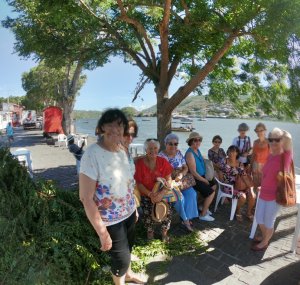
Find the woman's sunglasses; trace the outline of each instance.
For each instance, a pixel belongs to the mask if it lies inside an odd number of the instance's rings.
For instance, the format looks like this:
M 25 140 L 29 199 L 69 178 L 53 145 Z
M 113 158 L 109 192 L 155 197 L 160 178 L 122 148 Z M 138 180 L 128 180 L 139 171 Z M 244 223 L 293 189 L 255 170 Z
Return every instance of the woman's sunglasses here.
M 270 143 L 274 142 L 279 143 L 281 140 L 281 138 L 268 138 L 268 140 Z
M 179 143 L 170 143 L 172 142 L 166 144 L 170 145 L 168 146 L 178 146 Z

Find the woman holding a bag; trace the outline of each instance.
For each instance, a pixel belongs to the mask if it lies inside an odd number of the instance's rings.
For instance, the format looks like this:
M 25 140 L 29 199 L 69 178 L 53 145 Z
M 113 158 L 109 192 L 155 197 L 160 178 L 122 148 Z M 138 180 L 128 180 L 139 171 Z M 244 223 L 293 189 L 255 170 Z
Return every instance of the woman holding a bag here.
M 189 170 L 193 175 L 196 181 L 196 185 L 194 186 L 195 190 L 199 192 L 204 198 L 204 202 L 199 219 L 205 221 L 212 221 L 216 220 L 210 215 L 209 207 L 213 200 L 215 193 L 215 189 L 216 187 L 213 181 L 208 181 L 205 177 L 206 172 L 204 160 L 201 153 L 199 149 L 202 141 L 202 136 L 196 132 L 192 132 L 189 136 L 189 138 L 185 141 L 189 144 L 189 148 L 186 152 L 185 157 Z
M 238 146 L 232 145 L 227 149 L 227 157 L 225 162 L 221 163 L 220 170 L 223 172 L 224 178 L 223 182 L 231 185 L 235 185 L 238 176 L 246 176 L 247 174 L 244 169 L 244 165 L 238 160 L 240 153 Z M 241 213 L 241 209 L 244 204 L 248 201 L 247 215 L 246 213 L 248 219 L 253 220 L 252 210 L 254 206 L 255 202 L 255 195 L 251 187 L 249 187 L 242 190 L 234 188 L 234 195 L 238 198 L 238 202 L 236 212 L 236 217 L 237 221 L 242 222 L 243 218 Z
M 277 175 L 282 169 L 282 159 L 284 163 L 283 168 L 290 171 L 292 159 L 292 138 L 289 133 L 278 128 L 275 128 L 269 133 L 268 138 L 270 149 L 270 154 L 262 170 L 263 174 L 262 178 L 260 194 L 256 208 L 256 219 L 261 231 L 261 236 L 254 237 L 254 243 L 251 249 L 255 251 L 262 251 L 266 250 L 274 231 L 274 225 L 280 206 L 276 201 L 276 195 L 278 184 Z
M 160 177 L 165 179 L 167 183 L 170 187 L 172 182 L 171 175 L 173 169 L 169 162 L 165 159 L 158 156 L 158 152 L 160 147 L 160 142 L 156 139 L 147 139 L 144 144 L 144 148 L 146 155 L 140 158 L 135 161 L 136 169 L 134 177 L 135 178 L 137 187 L 141 194 L 141 206 L 143 210 L 143 221 L 147 230 L 147 237 L 149 241 L 154 238 L 154 221 L 152 217 L 153 204 L 160 202 L 166 193 L 165 188 L 158 192 L 154 192 L 153 189 L 158 178 Z M 170 229 L 172 213 L 170 205 L 167 211 L 166 219 L 161 222 L 161 226 L 162 240 L 167 242 L 168 240 L 169 242 L 168 231 Z
M 187 228 L 187 230 L 192 232 L 193 230 L 190 220 L 194 218 L 198 217 L 197 200 L 197 194 L 192 186 L 196 183 L 192 175 L 193 174 L 188 173 L 188 168 L 185 160 L 182 154 L 178 149 L 179 137 L 175 134 L 171 133 L 165 137 L 165 150 L 160 152 L 158 156 L 165 158 L 173 166 L 172 179 L 176 181 L 180 187 L 181 184 L 181 189 L 183 196 L 183 198 L 177 201 L 175 205 L 175 208 L 178 213 L 183 221 L 183 225 Z M 183 186 L 182 181 L 184 178 L 187 183 L 187 185 Z

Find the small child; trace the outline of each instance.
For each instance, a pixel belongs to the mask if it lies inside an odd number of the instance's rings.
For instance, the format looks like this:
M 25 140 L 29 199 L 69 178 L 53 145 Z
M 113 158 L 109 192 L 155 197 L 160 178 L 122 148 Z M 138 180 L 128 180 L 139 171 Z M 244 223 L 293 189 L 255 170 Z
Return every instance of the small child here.
M 11 122 L 9 122 L 6 128 L 6 132 L 9 144 L 11 144 L 14 140 L 14 136 L 13 138 L 14 133 L 13 126 L 12 128 Z

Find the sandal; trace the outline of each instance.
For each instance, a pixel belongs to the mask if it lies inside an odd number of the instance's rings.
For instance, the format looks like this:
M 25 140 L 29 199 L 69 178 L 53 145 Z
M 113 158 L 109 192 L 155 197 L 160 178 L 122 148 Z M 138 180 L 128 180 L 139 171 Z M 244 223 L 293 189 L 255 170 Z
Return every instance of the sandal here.
M 189 221 L 184 221 L 186 222 L 182 222 L 182 225 L 184 225 L 186 229 L 190 232 L 194 232 L 194 231 Z
M 236 214 L 236 220 L 240 222 L 243 222 L 243 218 L 241 214 Z
M 169 243 L 170 241 L 170 237 L 166 235 L 165 235 L 163 236 L 162 237 L 162 242 Z
M 262 237 L 256 236 L 253 238 L 253 242 L 256 243 L 260 243 L 262 241 Z
M 253 221 L 254 217 L 254 215 L 250 214 L 251 215 L 246 215 L 247 218 L 251 221 Z
M 125 280 L 126 283 L 132 283 L 141 284 L 145 284 L 146 282 L 143 277 L 138 274 L 132 273 L 130 275 L 126 275 Z
M 150 241 L 154 239 L 154 231 L 147 231 L 147 237 L 148 241 Z

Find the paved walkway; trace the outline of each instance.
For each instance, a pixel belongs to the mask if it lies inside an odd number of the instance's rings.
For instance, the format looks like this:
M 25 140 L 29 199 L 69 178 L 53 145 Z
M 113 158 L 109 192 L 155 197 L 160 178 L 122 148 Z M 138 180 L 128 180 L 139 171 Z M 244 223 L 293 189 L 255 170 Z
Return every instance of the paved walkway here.
M 300 263 L 299 256 L 293 255 L 290 250 L 296 219 L 296 207 L 282 209 L 281 213 L 276 222 L 276 230 L 269 247 L 264 253 L 255 253 L 250 250 L 251 242 L 248 237 L 250 231 L 251 223 L 245 220 L 242 224 L 235 221 L 229 221 L 230 205 L 220 206 L 214 216 L 216 220 L 211 223 L 203 222 L 196 219 L 193 223 L 198 230 L 201 239 L 207 243 L 206 253 L 196 254 L 192 256 L 184 255 L 175 257 L 170 261 L 166 273 L 161 276 L 160 269 L 163 261 L 157 259 L 147 265 L 147 273 L 150 277 L 149 284 L 199 284 L 203 285 L 210 284 L 245 284 L 254 285 L 258 284 L 269 285 L 285 284 L 292 285 L 300 285 Z M 75 160 L 66 147 L 56 147 L 47 145 L 40 131 L 21 131 L 16 131 L 16 140 L 12 148 L 25 147 L 31 150 L 35 177 L 42 177 L 56 181 L 59 186 L 68 189 L 78 189 L 78 179 L 76 173 Z M 173 235 L 187 234 L 176 222 L 171 231 Z

